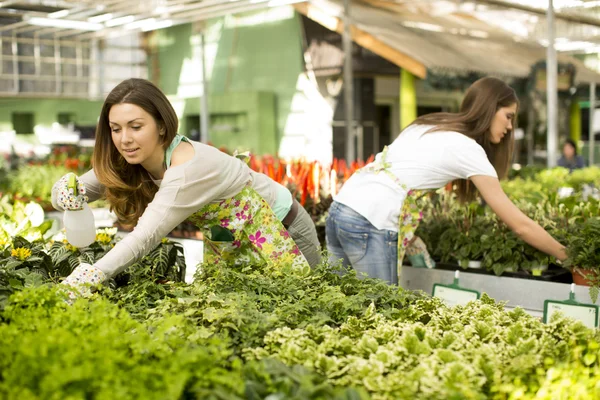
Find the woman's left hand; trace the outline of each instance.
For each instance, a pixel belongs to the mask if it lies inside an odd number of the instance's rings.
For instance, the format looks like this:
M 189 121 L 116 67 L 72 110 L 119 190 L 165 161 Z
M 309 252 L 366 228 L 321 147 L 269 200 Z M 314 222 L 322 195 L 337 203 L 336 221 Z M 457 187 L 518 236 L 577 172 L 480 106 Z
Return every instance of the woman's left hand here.
M 90 286 L 101 284 L 107 280 L 107 276 L 104 272 L 92 265 L 86 263 L 82 263 L 76 268 L 73 271 L 69 276 L 62 281 L 62 284 L 68 286 L 71 290 L 68 291 L 69 299 L 74 300 L 79 295 L 86 297 L 92 294 Z
M 420 237 L 415 236 L 410 242 L 406 249 L 406 255 L 408 256 L 409 260 L 414 267 L 425 267 L 429 269 L 435 268 L 436 263 L 435 262 L 430 255 L 425 244 Z

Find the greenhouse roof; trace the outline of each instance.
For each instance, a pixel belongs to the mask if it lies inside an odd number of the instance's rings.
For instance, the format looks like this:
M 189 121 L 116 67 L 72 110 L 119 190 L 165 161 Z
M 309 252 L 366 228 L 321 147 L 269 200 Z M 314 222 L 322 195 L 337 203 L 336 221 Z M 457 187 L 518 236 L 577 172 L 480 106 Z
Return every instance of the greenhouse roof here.
M 369 1 L 352 4 L 351 13 L 354 40 L 360 45 L 372 51 L 423 78 L 428 71 L 444 71 L 473 72 L 510 77 L 527 77 L 531 72 L 532 65 L 546 59 L 546 48 L 542 43 L 518 37 L 502 28 L 489 24 L 471 14 L 457 13 L 427 13 L 423 6 L 433 2 L 412 2 L 416 7 L 404 7 L 401 12 L 391 2 Z M 343 0 L 314 0 L 309 3 L 299 4 L 295 7 L 302 13 L 333 30 L 343 32 Z M 573 64 L 576 68 L 576 83 L 600 82 L 600 74 L 586 67 L 583 62 L 566 53 L 558 53 L 559 62 Z
M 509 76 L 523 77 L 528 75 L 532 64 L 545 59 L 547 40 L 546 11 L 548 0 L 350 0 L 355 42 L 419 76 L 425 76 L 427 71 L 442 70 L 470 71 Z M 294 4 L 296 9 L 332 29 L 341 32 L 343 0 L 50 0 L 0 0 L 0 37 L 10 38 L 26 36 L 63 40 L 119 37 L 133 32 L 146 31 L 238 13 Z M 555 38 L 560 61 L 574 64 L 577 68 L 576 81 L 581 82 L 600 82 L 599 75 L 571 56 L 574 53 L 598 53 L 600 49 L 600 0 L 554 0 L 556 11 Z

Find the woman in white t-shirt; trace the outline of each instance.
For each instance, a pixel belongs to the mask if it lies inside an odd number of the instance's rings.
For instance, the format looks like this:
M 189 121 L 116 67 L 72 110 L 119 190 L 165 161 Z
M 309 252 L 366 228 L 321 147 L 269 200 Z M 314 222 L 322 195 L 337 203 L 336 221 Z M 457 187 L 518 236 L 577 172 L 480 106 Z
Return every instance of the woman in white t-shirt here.
M 412 247 L 416 238 L 413 234 L 422 216 L 415 204 L 413 190 L 439 189 L 452 181 L 456 182 L 458 195 L 461 200 L 473 200 L 477 191 L 496 214 L 523 240 L 540 250 L 560 260 L 566 259 L 565 248 L 535 222 L 522 213 L 509 199 L 501 188 L 499 180 L 506 177 L 512 155 L 515 120 L 519 104 L 515 91 L 500 79 L 483 78 L 469 86 L 458 113 L 438 113 L 421 116 L 405 129 L 387 149 L 377 155 L 374 162 L 357 171 L 343 186 L 331 207 L 326 226 L 327 247 L 332 261 L 341 259 L 345 265 L 351 265 L 357 272 L 398 284 L 398 268 L 408 247 Z

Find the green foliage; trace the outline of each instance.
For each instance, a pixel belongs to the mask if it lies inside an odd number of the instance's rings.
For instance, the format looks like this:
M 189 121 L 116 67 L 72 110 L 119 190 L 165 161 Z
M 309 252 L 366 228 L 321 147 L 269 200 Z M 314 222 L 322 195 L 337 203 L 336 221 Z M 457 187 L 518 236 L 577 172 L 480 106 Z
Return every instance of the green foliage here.
M 131 314 L 141 319 L 150 319 L 169 314 L 183 315 L 197 330 L 200 335 L 210 336 L 218 332 L 226 334 L 238 349 L 258 345 L 268 331 L 282 326 L 300 327 L 310 324 L 328 324 L 336 326 L 344 322 L 348 317 L 361 315 L 365 308 L 373 302 L 379 306 L 384 314 L 391 318 L 398 316 L 403 308 L 420 296 L 374 279 L 359 279 L 353 270 L 342 274 L 324 265 L 316 267 L 308 276 L 296 274 L 290 270 L 280 275 L 270 274 L 261 269 L 247 268 L 240 271 L 223 264 L 208 267 L 197 275 L 195 285 L 162 286 L 164 300 L 156 301 L 157 295 L 152 288 L 142 284 L 129 287 L 112 294 L 112 299 L 125 307 Z M 155 309 L 147 310 L 148 301 L 158 304 Z
M 0 310 L 2 309 L 7 300 L 10 295 L 23 288 L 37 286 L 41 285 L 43 281 L 48 280 L 55 279 L 57 275 L 56 270 L 49 255 L 44 251 L 44 243 L 40 241 L 30 242 L 21 237 L 15 237 L 0 253 Z
M 589 167 L 575 170 L 569 175 L 568 179 L 569 185 L 579 190 L 580 190 L 584 187 L 582 186 L 587 184 L 597 186 L 595 187 L 600 187 L 600 167 L 596 166 L 591 166 Z
M 600 217 L 596 217 L 588 219 L 575 227 L 570 233 L 568 242 L 567 251 L 569 257 L 564 265 L 570 268 L 579 268 L 589 270 L 596 272 L 600 272 Z
M 21 236 L 31 241 L 47 239 L 47 233 L 52 226 L 52 221 L 45 221 L 43 209 L 38 204 L 33 202 L 25 203 L 19 201 L 11 203 L 9 198 L 5 196 L 0 199 L 0 245 L 5 244 L 13 237 Z
M 40 166 L 32 165 L 24 166 L 9 174 L 7 178 L 8 182 L 7 190 L 14 195 L 16 199 L 25 199 L 37 201 L 47 207 L 51 207 L 51 191 L 53 184 L 70 171 L 65 167 L 61 166 L 45 165 Z
M 82 263 L 93 264 L 113 248 L 117 241 L 115 228 L 97 230 L 96 241 L 86 248 L 77 248 L 71 245 L 65 240 L 51 240 L 47 242 L 40 239 L 31 242 L 24 238 L 18 236 L 3 244 L 0 248 L 0 310 L 2 310 L 8 296 L 16 291 L 25 287 L 38 286 L 45 280 L 56 282 L 67 276 L 78 266 Z M 152 284 L 156 282 L 183 281 L 185 274 L 185 262 L 181 245 L 164 238 L 161 243 L 146 256 L 123 272 L 112 279 L 107 284 L 112 288 L 140 283 L 139 288 L 148 286 L 155 290 L 160 287 Z M 39 226 L 35 232 L 41 232 Z M 152 298 L 148 296 L 145 300 Z
M 483 240 L 490 231 L 494 228 L 496 221 L 486 216 L 474 215 L 469 215 L 463 216 L 459 214 L 457 219 L 453 214 L 453 225 L 440 236 L 439 245 L 440 252 L 442 253 L 441 261 L 446 262 L 452 261 L 460 265 L 465 266 L 468 261 L 475 260 L 482 260 L 486 253 L 486 242 Z M 470 208 L 478 205 L 475 203 L 471 203 Z M 466 206 L 463 210 L 469 210 Z
M 484 248 L 482 266 L 487 269 L 493 271 L 496 275 L 500 275 L 506 271 L 515 272 L 519 270 L 531 271 L 533 269 L 546 266 L 550 263 L 550 257 L 544 253 L 534 248 L 520 239 L 516 234 L 505 225 L 497 222 L 494 227 L 485 234 L 481 236 L 482 247 Z
M 303 274 L 281 264 L 277 270 L 249 266 L 209 265 L 197 273 L 194 285 L 181 282 L 185 272 L 181 246 L 167 240 L 88 299 L 79 299 L 70 307 L 65 301 L 66 294 L 53 284 L 82 262 L 94 263 L 117 243 L 113 230 L 99 231 L 94 245 L 78 249 L 59 239 L 49 242 L 42 224 L 37 224 L 35 210 L 0 200 L 0 311 L 0 399 L 102 399 L 125 398 L 164 399 L 509 399 L 598 398 L 600 333 L 557 314 L 547 325 L 518 309 L 509 312 L 486 296 L 465 306 L 447 308 L 440 300 L 356 275 L 353 270 L 340 270 L 325 263 Z M 478 203 L 460 205 L 452 194 L 440 190 L 417 200 L 428 215 L 417 233 L 428 243 L 436 243 L 434 254 L 456 262 L 479 257 L 487 268 L 499 273 L 514 265 L 523 270 L 548 261 L 547 257 L 522 242 L 485 207 Z M 524 193 L 528 201 L 515 201 L 524 212 L 569 245 L 569 266 L 598 265 L 598 202 L 573 196 L 561 199 L 553 193 L 552 179 L 564 176 L 564 170 L 539 174 L 527 183 L 528 191 L 541 186 L 544 194 Z M 572 178 L 573 187 L 589 182 L 591 174 Z
M 227 362 L 230 352 L 225 341 L 214 339 L 196 342 L 186 339 L 187 333 L 181 326 L 179 316 L 169 316 L 147 324 L 133 320 L 127 313 L 104 299 L 93 301 L 79 300 L 69 307 L 55 290 L 45 288 L 20 292 L 13 297 L 2 316 L 4 323 L 0 325 L 0 397 L 11 399 L 23 398 L 62 399 L 70 398 L 123 399 L 143 398 L 148 399 L 207 398 L 217 399 L 242 398 L 244 383 L 240 378 L 239 364 Z
M 538 374 L 548 370 L 547 359 L 557 364 L 571 360 L 571 348 L 586 344 L 591 337 L 597 338 L 598 334 L 558 317 L 546 326 L 519 309 L 507 313 L 485 295 L 482 301 L 450 309 L 436 299 L 418 300 L 411 308 L 419 315 L 428 314 L 427 323 L 413 320 L 409 314 L 400 319 L 390 320 L 377 313 L 375 307 L 369 307 L 361 318 L 351 317 L 339 327 L 309 325 L 301 329 L 279 328 L 267 334 L 263 346 L 244 350 L 245 358 L 258 360 L 274 357 L 288 364 L 299 364 L 315 370 L 326 376 L 336 385 L 363 385 L 375 399 L 486 399 L 506 393 L 506 387 L 517 381 L 535 393 L 541 385 Z
M 172 314 L 146 320 L 135 320 L 125 310 L 96 295 L 94 299 L 78 299 L 71 307 L 66 303 L 64 292 L 46 286 L 32 290 L 26 289 L 14 295 L 0 317 L 0 398 L 13 399 L 33 398 L 48 399 L 84 398 L 103 399 L 217 399 L 222 400 L 275 398 L 298 399 L 369 399 L 364 390 L 336 387 L 327 382 L 325 377 L 300 366 L 289 367 L 275 360 L 245 362 L 234 355 L 229 340 L 217 334 L 207 337 L 200 335 L 194 327 L 187 323 L 184 316 Z
M 594 303 L 597 301 L 600 289 L 600 217 L 594 217 L 586 220 L 575 227 L 571 227 L 567 240 L 567 250 L 568 258 L 564 264 L 565 267 L 571 269 L 573 273 L 582 275 L 588 282 L 590 286 L 590 296 Z

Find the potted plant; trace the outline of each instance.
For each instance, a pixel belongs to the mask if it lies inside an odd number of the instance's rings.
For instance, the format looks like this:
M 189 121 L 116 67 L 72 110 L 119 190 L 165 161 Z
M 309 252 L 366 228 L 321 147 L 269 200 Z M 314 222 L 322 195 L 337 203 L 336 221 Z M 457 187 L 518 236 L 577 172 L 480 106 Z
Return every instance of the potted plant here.
M 463 268 L 481 268 L 484 251 L 484 247 L 482 244 L 482 237 L 490 230 L 492 221 L 488 218 L 484 216 L 473 216 L 461 220 L 445 231 L 440 238 L 439 245 L 440 252 L 442 253 L 442 261 L 446 262 L 451 260 L 457 263 Z
M 415 234 L 423 240 L 433 258 L 444 263 L 451 262 L 458 262 L 463 259 L 479 260 L 479 253 L 477 244 L 479 235 L 471 230 L 475 219 L 480 217 L 485 212 L 479 203 L 475 202 L 465 205 L 458 202 L 455 194 L 444 189 L 440 189 L 434 193 L 429 194 L 418 199 L 420 209 L 423 210 L 424 217 Z
M 590 296 L 595 303 L 599 294 L 600 281 L 600 217 L 595 217 L 587 219 L 576 226 L 571 228 L 567 237 L 567 253 L 568 257 L 564 264 L 564 266 L 572 271 L 574 283 L 581 285 L 590 286 Z
M 523 241 L 511 230 L 503 223 L 497 221 L 496 225 L 488 234 L 484 234 L 481 239 L 483 251 L 483 265 L 485 269 L 492 271 L 498 276 L 505 272 L 516 272 L 520 270 L 527 271 L 534 275 L 541 275 L 544 269 L 547 269 L 550 259 L 546 254 L 534 248 Z

